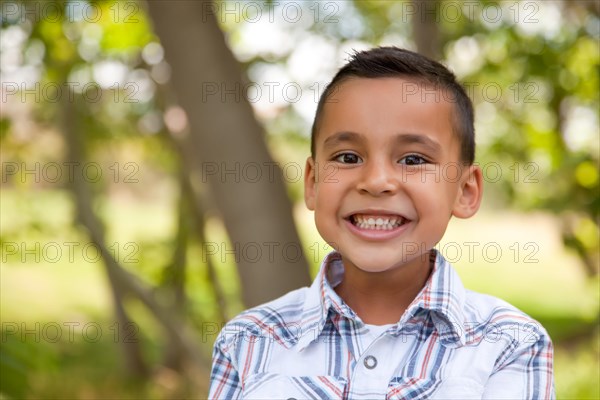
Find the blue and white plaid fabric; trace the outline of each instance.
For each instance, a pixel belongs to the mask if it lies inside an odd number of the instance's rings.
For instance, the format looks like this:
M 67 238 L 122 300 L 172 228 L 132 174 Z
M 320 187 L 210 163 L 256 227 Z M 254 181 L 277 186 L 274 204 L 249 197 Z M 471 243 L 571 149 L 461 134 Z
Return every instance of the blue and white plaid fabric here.
M 433 270 L 425 286 L 407 309 L 399 322 L 388 329 L 373 342 L 364 323 L 344 302 L 333 289 L 342 279 L 344 269 L 339 253 L 330 253 L 323 262 L 319 274 L 311 286 L 293 291 L 278 299 L 244 312 L 228 323 L 215 341 L 209 399 L 431 399 L 554 399 L 552 342 L 539 323 L 502 300 L 466 290 L 452 266 L 436 251 L 432 250 Z

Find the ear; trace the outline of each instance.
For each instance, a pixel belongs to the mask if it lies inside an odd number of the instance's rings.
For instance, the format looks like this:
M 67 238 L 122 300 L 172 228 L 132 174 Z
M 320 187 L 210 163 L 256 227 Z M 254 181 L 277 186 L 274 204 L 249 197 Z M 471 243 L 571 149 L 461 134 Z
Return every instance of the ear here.
M 313 157 L 308 157 L 306 161 L 304 179 L 304 197 L 306 206 L 309 210 L 314 211 L 315 205 L 316 178 L 316 166 Z
M 476 165 L 470 165 L 460 180 L 460 185 L 452 212 L 452 215 L 459 218 L 468 218 L 474 215 L 479 210 L 483 192 L 483 181 L 481 169 Z

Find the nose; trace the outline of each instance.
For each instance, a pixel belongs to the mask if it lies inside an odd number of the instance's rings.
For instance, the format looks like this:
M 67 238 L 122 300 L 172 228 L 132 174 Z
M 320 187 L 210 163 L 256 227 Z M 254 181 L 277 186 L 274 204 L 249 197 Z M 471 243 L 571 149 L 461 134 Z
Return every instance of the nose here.
M 398 177 L 393 165 L 388 160 L 371 160 L 370 162 L 366 162 L 358 183 L 357 188 L 361 194 L 369 194 L 373 196 L 378 196 L 394 194 L 398 191 L 399 183 Z

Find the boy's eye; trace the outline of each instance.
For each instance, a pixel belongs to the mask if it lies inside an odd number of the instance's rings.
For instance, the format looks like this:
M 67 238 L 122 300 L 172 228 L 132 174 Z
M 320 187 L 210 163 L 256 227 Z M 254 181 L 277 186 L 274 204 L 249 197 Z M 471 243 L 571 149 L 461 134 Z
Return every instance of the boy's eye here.
M 417 165 L 426 163 L 429 161 L 418 155 L 413 154 L 403 157 L 399 162 L 400 164 L 413 165 Z
M 348 164 L 356 164 L 362 162 L 362 160 L 358 155 L 351 153 L 343 153 L 334 157 L 334 160 L 341 163 Z

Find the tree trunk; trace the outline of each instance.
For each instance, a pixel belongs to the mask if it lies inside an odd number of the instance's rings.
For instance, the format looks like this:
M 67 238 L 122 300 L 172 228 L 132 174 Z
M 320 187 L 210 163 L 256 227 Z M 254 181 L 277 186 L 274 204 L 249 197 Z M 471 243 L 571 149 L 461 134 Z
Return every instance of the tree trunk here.
M 174 249 L 171 263 L 165 268 L 163 284 L 173 297 L 171 306 L 172 312 L 178 316 L 182 321 L 185 317 L 187 304 L 187 300 L 185 290 L 185 279 L 187 259 L 187 250 L 189 233 L 190 229 L 189 225 L 189 207 L 183 191 L 181 180 L 179 179 L 181 188 L 178 206 L 178 216 L 177 231 L 174 242 Z M 171 340 L 166 343 L 163 365 L 171 369 L 177 371 L 182 371 L 185 360 L 185 350 L 175 341 Z
M 142 378 L 148 376 L 149 370 L 142 356 L 140 345 L 137 339 L 125 340 L 130 333 L 130 328 L 134 326 L 125 309 L 123 303 L 126 289 L 107 266 L 106 270 L 113 299 L 117 321 L 117 327 L 119 342 L 123 352 L 126 373 L 133 376 Z M 70 186 L 75 202 L 78 222 L 82 223 L 90 231 L 95 233 L 91 235 L 94 244 L 104 247 L 104 228 L 100 222 L 93 213 L 92 209 L 93 195 L 80 174 L 73 174 Z M 85 165 L 85 152 L 80 137 L 82 133 L 78 127 L 80 111 L 74 110 L 78 103 L 70 101 L 68 96 L 63 96 L 64 100 L 61 105 L 61 126 L 67 147 L 67 161 L 73 165 Z M 80 100 L 77 95 L 73 99 Z
M 193 215 L 194 224 L 192 224 L 192 228 L 195 234 L 196 239 L 201 245 L 206 243 L 205 226 L 205 208 L 200 193 L 195 193 L 190 180 L 188 176 L 181 176 L 181 187 L 182 197 L 189 206 Z M 205 265 L 207 272 L 207 276 L 211 284 L 217 308 L 215 313 L 218 317 L 218 321 L 213 321 L 219 324 L 227 322 L 227 310 L 226 297 L 218 280 L 213 260 L 207 256 L 206 251 L 203 251 L 203 255 L 206 259 Z M 196 204 L 193 207 L 191 204 L 192 202 Z
M 266 148 L 263 129 L 255 118 L 251 106 L 244 96 L 241 68 L 226 44 L 223 33 L 217 24 L 210 1 L 148 1 L 148 8 L 172 69 L 172 84 L 178 100 L 189 118 L 190 134 L 177 139 L 186 171 L 201 184 L 207 183 L 225 224 L 232 244 L 212 243 L 211 248 L 221 260 L 237 263 L 243 290 L 243 300 L 247 306 L 253 306 L 309 283 L 308 268 L 293 221 L 291 203 L 287 195 L 280 168 L 274 163 Z
M 125 337 L 130 337 L 133 322 L 127 317 L 123 303 L 125 295 L 130 295 L 138 299 L 151 312 L 167 334 L 168 340 L 174 342 L 171 347 L 182 349 L 192 366 L 202 373 L 207 374 L 206 366 L 210 365 L 210 361 L 200 350 L 200 340 L 184 321 L 159 303 L 150 289 L 141 283 L 137 277 L 126 270 L 120 265 L 106 245 L 104 237 L 104 230 L 100 220 L 92 209 L 93 197 L 89 187 L 80 175 L 74 173 L 71 188 L 74 196 L 78 221 L 86 228 L 90 239 L 98 249 L 106 270 L 115 302 L 116 312 L 119 322 L 119 340 L 123 347 L 128 371 L 143 376 L 149 372 L 142 359 L 139 344 L 136 340 L 125 340 Z M 81 142 L 81 134 L 75 124 L 78 114 L 71 109 L 77 104 L 66 100 L 63 109 L 63 130 L 65 135 L 68 151 L 68 161 L 85 165 L 83 146 Z M 81 100 L 76 95 L 75 100 Z
M 417 52 L 430 58 L 438 61 L 442 58 L 442 54 L 438 26 L 438 20 L 440 15 L 439 11 L 440 3 L 438 0 L 413 0 L 412 2 L 415 8 L 415 13 L 412 20 L 413 36 L 417 48 Z

